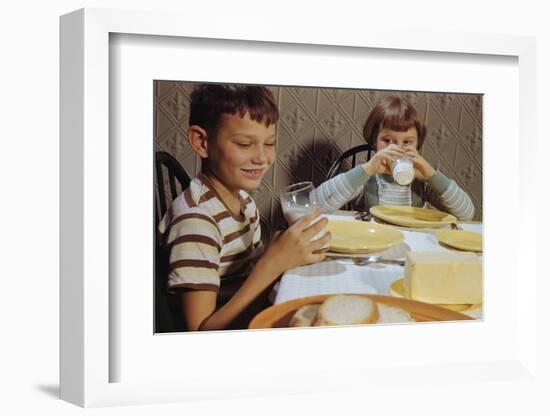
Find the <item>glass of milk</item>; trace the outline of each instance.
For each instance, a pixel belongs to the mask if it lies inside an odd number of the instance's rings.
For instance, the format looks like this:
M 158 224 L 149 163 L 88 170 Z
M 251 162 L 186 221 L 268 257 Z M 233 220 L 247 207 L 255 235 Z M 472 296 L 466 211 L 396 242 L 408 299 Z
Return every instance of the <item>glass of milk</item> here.
M 401 185 L 408 185 L 413 181 L 414 177 L 414 168 L 413 163 L 411 159 L 407 157 L 400 157 L 394 161 L 392 169 L 392 174 L 394 181 Z
M 283 213 L 289 225 L 292 225 L 302 217 L 314 211 L 317 207 L 321 208 L 314 191 L 315 187 L 311 181 L 306 181 L 287 186 L 281 193 L 280 196 Z M 323 229 L 322 231 L 312 238 L 315 240 L 321 237 L 326 233 Z M 311 224 L 312 224 L 324 217 L 323 215 L 319 215 Z

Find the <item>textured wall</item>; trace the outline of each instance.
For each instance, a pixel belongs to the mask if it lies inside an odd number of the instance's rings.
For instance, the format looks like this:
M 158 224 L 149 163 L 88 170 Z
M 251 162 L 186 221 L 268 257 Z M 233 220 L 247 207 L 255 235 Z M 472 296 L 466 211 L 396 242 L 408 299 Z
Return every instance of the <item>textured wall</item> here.
M 280 118 L 278 126 L 277 161 L 265 177 L 260 188 L 252 193 L 260 210 L 264 236 L 268 238 L 274 228 L 279 228 L 284 221 L 279 204 L 278 193 L 285 185 L 304 180 L 312 180 L 316 186 L 322 182 L 333 160 L 343 151 L 353 146 L 364 143 L 362 132 L 364 122 L 377 101 L 389 92 L 385 91 L 316 88 L 272 87 L 280 110 Z M 407 97 L 425 117 L 428 127 L 428 134 L 422 150 L 423 156 L 434 166 L 456 181 L 471 196 L 476 208 L 475 219 L 482 219 L 482 95 L 406 92 L 396 92 Z M 189 111 L 189 97 L 194 84 L 184 82 L 156 81 L 155 86 L 155 149 L 167 151 L 178 159 L 192 178 L 200 168 L 200 160 L 191 150 L 186 140 Z

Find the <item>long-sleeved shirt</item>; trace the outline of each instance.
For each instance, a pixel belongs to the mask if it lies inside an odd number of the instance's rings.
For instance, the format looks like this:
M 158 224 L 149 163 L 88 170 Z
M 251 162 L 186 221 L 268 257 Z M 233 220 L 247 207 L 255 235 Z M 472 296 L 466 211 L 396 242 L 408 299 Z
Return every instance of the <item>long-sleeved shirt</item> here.
M 456 182 L 450 179 L 438 170 L 433 177 L 424 182 L 416 179 L 412 184 L 403 186 L 394 182 L 391 176 L 383 175 L 377 175 L 369 176 L 361 166 L 357 166 L 351 170 L 336 176 L 317 187 L 315 191 L 322 207 L 328 212 L 340 208 L 353 199 L 366 209 L 376 205 L 398 205 L 427 207 L 431 206 L 454 215 L 460 220 L 471 220 L 474 215 L 475 208 L 468 194 L 458 186 Z

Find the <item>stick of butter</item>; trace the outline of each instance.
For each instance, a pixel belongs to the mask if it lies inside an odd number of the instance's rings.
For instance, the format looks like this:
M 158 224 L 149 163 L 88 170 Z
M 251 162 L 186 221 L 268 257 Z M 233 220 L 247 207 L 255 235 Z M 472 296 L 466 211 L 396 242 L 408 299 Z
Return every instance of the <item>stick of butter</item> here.
M 476 304 L 482 302 L 482 264 L 481 257 L 473 253 L 451 252 L 409 252 L 406 258 L 405 267 L 404 290 L 405 297 L 427 303 L 444 304 Z

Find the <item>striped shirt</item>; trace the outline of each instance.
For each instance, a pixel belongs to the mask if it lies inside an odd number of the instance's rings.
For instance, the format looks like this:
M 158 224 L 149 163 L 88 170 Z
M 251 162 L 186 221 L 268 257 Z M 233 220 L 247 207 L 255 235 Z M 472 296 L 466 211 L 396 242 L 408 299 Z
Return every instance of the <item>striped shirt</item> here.
M 375 175 L 378 192 L 379 201 L 377 202 L 381 205 L 399 205 L 412 206 L 412 193 L 411 186 L 403 186 L 396 183 L 391 178 L 380 175 Z
M 220 297 L 227 298 L 233 294 L 246 278 L 251 270 L 255 261 L 262 252 L 260 218 L 256 205 L 252 198 L 244 191 L 238 192 L 241 207 L 239 215 L 233 215 L 205 175 L 199 174 L 185 191 L 176 198 L 159 225 L 159 230 L 165 243 L 170 251 L 168 285 L 170 290 L 201 290 L 216 291 Z
M 426 182 L 426 191 L 422 202 L 424 207 L 433 207 L 456 216 L 460 220 L 470 220 L 474 217 L 475 208 L 468 194 L 458 186 L 456 182 L 448 178 L 441 171 L 436 171 L 435 176 Z M 367 195 L 367 184 L 371 178 L 367 175 L 362 166 L 358 166 L 351 170 L 336 176 L 320 185 L 316 190 L 319 201 L 326 211 L 331 211 L 339 208 L 361 195 Z M 390 205 L 413 206 L 413 198 L 411 185 L 402 186 L 393 181 L 392 176 L 374 175 L 377 201 L 367 201 L 367 209 L 374 205 Z

